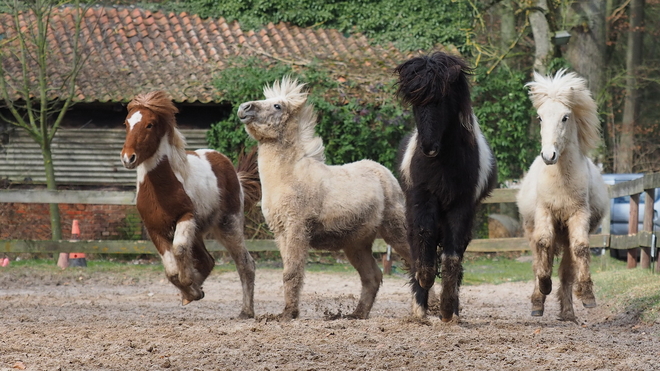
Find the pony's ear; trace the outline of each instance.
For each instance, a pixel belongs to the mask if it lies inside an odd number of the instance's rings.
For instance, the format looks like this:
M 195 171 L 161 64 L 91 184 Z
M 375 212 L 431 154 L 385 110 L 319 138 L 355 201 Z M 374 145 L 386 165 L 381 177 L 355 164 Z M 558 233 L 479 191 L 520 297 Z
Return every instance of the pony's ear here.
M 452 66 L 448 68 L 447 73 L 447 78 L 450 84 L 456 81 L 460 76 L 462 72 L 462 68 L 461 66 L 457 64 Z

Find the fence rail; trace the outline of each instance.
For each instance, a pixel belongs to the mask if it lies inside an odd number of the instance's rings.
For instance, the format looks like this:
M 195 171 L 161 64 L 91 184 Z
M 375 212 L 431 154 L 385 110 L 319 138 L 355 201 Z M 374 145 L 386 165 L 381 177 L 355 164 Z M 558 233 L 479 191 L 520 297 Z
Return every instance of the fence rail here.
M 62 240 L 58 241 L 44 240 L 0 240 L 0 253 L 45 253 L 68 252 L 111 254 L 156 254 L 157 252 L 151 241 L 141 240 Z M 499 238 L 495 239 L 477 239 L 472 241 L 468 247 L 469 252 L 503 252 L 526 251 L 530 250 L 526 238 Z M 643 241 L 641 246 L 649 245 L 650 235 L 640 233 L 640 237 L 629 242 L 620 242 L 612 248 L 609 235 L 590 235 L 590 248 L 605 248 L 628 249 L 630 244 L 635 245 L 639 241 Z M 246 240 L 247 249 L 252 252 L 267 251 L 278 251 L 274 240 L 255 240 Z M 209 251 L 226 251 L 223 245 L 214 240 L 205 240 L 205 245 Z M 372 251 L 376 253 L 385 253 L 388 245 L 381 239 L 376 239 Z M 627 236 L 612 236 L 616 237 L 629 237 Z
M 625 196 L 631 196 L 629 226 L 629 235 L 609 235 L 609 214 L 603 222 L 603 234 L 590 235 L 590 247 L 596 248 L 628 250 L 628 267 L 635 267 L 637 260 L 637 250 L 641 251 L 641 267 L 648 267 L 651 260 L 651 249 L 655 249 L 660 233 L 652 231 L 653 209 L 653 202 L 645 203 L 644 231 L 638 231 L 639 194 L 646 193 L 647 200 L 653 200 L 655 188 L 660 188 L 660 173 L 653 173 L 634 180 L 614 185 L 609 187 L 610 198 Z M 115 240 L 67 241 L 0 240 L 0 253 L 80 252 L 89 253 L 122 254 L 153 254 L 157 251 L 151 241 Z M 135 192 L 130 191 L 26 190 L 0 190 L 0 203 L 50 203 L 135 205 Z M 497 239 L 475 239 L 468 247 L 468 251 L 478 252 L 530 251 L 526 238 L 499 238 Z M 483 203 L 508 203 L 516 201 L 517 189 L 496 189 Z M 247 240 L 248 251 L 278 251 L 273 240 Z M 206 240 L 206 246 L 211 251 L 224 251 L 224 247 L 214 240 Z M 385 241 L 378 239 L 374 245 L 373 251 L 379 253 L 387 252 Z M 656 270 L 660 270 L 660 266 L 656 265 Z

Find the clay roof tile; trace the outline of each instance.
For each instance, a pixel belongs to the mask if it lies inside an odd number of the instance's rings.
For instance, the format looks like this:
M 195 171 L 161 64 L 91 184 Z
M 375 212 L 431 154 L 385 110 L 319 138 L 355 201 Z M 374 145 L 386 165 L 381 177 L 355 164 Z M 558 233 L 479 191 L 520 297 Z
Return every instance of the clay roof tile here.
M 271 56 L 278 59 L 302 61 L 316 59 L 341 62 L 358 73 L 370 73 L 374 70 L 363 70 L 366 64 L 393 66 L 407 57 L 392 47 L 372 46 L 362 34 L 346 36 L 335 30 L 311 29 L 302 28 L 283 23 L 265 25 L 262 29 L 243 31 L 237 21 L 228 22 L 224 19 L 202 19 L 196 15 L 154 12 L 136 8 L 98 6 L 84 13 L 82 48 L 90 54 L 77 82 L 76 100 L 81 101 L 129 101 L 134 95 L 147 89 L 161 89 L 170 93 L 176 102 L 220 102 L 222 98 L 213 86 L 212 80 L 214 72 L 226 65 L 226 58 L 237 55 Z M 55 9 L 51 21 L 51 33 L 48 37 L 49 47 L 53 52 L 53 63 L 65 65 L 73 53 L 72 31 L 77 14 L 72 6 Z M 20 65 L 15 61 L 9 61 L 4 78 L 10 80 L 20 77 Z M 1 13 L 0 33 L 15 34 L 13 21 Z M 34 25 L 32 14 L 22 14 L 19 18 L 19 28 L 24 32 Z M 62 81 L 65 69 L 54 66 L 54 80 Z M 31 72 L 29 78 L 35 80 L 36 76 Z

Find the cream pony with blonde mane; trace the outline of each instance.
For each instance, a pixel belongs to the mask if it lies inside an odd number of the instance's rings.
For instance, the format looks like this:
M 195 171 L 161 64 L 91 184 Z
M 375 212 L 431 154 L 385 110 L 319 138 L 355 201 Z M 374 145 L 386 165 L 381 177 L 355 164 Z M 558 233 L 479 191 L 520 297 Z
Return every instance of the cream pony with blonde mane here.
M 530 98 L 539 116 L 541 126 L 542 146 L 541 154 L 535 160 L 523 180 L 517 199 L 525 230 L 534 254 L 535 287 L 532 296 L 532 316 L 543 316 L 545 298 L 552 290 L 551 275 L 554 255 L 563 254 L 559 268 L 560 286 L 558 294 L 560 305 L 560 320 L 576 321 L 573 306 L 572 292 L 575 283 L 575 293 L 587 308 L 597 306 L 589 270 L 590 257 L 589 233 L 596 230 L 602 218 L 608 211 L 609 201 L 607 187 L 603 181 L 599 170 L 589 158 L 589 152 L 596 148 L 600 141 L 600 124 L 595 103 L 584 79 L 575 74 L 560 69 L 553 78 L 534 73 L 534 81 L 527 84 L 530 89 Z
M 262 210 L 270 229 L 274 232 L 277 245 L 282 255 L 284 271 L 285 308 L 279 318 L 286 320 L 299 317 L 299 298 L 303 282 L 305 265 L 309 249 L 343 250 L 351 264 L 357 269 L 362 281 L 362 291 L 357 307 L 350 317 L 367 319 L 382 280 L 382 274 L 372 255 L 372 245 L 378 233 L 405 260 L 409 262 L 409 248 L 406 237 L 404 197 L 398 182 L 389 170 L 376 162 L 365 160 L 339 166 L 325 165 L 323 140 L 315 134 L 316 116 L 313 106 L 307 103 L 307 94 L 303 89 L 304 85 L 286 77 L 264 89 L 265 100 L 242 103 L 237 113 L 250 135 L 258 141 L 258 161 L 262 187 Z

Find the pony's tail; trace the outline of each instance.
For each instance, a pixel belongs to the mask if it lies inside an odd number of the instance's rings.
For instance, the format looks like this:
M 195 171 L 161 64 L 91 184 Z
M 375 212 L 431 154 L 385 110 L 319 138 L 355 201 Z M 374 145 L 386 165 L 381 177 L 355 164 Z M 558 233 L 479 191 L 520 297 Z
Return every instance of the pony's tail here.
M 244 208 L 246 211 L 252 208 L 261 198 L 261 186 L 257 161 L 257 152 L 256 147 L 247 154 L 243 150 L 239 156 L 237 166 L 236 168 L 239 180 L 244 193 Z

